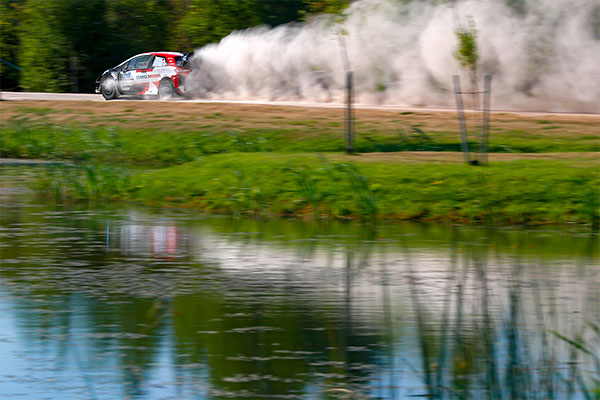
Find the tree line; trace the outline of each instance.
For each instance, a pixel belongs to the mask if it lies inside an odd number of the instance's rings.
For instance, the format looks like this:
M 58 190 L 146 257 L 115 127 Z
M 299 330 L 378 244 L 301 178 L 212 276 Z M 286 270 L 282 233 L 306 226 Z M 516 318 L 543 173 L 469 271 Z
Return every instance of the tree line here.
M 63 92 L 93 92 L 95 78 L 103 71 L 138 53 L 149 51 L 190 51 L 210 43 L 217 42 L 233 31 L 261 25 L 274 26 L 304 19 L 314 14 L 326 12 L 338 12 L 348 5 L 351 0 L 0 0 L 0 89 L 5 90 L 17 90 Z

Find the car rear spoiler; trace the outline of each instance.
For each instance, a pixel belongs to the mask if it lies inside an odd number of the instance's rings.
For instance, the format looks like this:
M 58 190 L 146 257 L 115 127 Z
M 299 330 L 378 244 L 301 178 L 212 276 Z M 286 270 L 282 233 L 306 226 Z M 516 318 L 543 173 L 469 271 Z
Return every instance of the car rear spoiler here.
M 192 52 L 183 53 L 183 57 L 182 55 L 176 62 L 176 65 L 179 67 L 188 67 L 189 60 L 190 62 L 193 57 L 194 53 L 194 51 L 190 51 Z

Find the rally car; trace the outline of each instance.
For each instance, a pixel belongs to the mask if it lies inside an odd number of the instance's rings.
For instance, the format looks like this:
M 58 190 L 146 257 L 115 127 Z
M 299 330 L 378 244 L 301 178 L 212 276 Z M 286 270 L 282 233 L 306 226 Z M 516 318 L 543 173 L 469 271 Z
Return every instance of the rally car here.
M 149 52 L 134 56 L 113 68 L 106 70 L 96 81 L 96 93 L 101 93 L 106 100 L 116 99 L 121 95 L 153 95 L 161 99 L 166 99 L 178 95 L 182 95 L 186 92 L 185 81 L 191 70 L 189 60 L 194 53 L 166 52 Z

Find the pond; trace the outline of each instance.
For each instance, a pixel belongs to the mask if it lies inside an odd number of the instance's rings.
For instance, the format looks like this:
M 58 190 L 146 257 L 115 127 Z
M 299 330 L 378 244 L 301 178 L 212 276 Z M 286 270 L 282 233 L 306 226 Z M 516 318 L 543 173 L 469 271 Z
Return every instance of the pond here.
M 3 167 L 0 196 L 1 264 L 0 299 L 0 394 L 2 398 L 51 399 L 401 399 L 414 397 L 447 398 L 584 398 L 598 388 L 593 379 L 600 379 L 600 275 L 598 234 L 577 228 L 491 228 L 425 224 L 366 224 L 338 221 L 313 222 L 206 216 L 197 212 L 124 206 L 54 205 L 24 189 L 35 170 L 30 167 Z

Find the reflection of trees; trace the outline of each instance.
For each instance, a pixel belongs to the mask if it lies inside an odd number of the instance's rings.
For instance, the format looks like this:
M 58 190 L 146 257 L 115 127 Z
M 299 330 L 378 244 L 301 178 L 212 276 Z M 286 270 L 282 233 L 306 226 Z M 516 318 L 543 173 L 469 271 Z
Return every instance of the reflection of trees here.
M 73 359 L 77 368 L 77 379 L 86 378 L 94 371 L 113 368 L 113 361 L 117 360 L 118 371 L 115 371 L 122 381 L 125 397 L 143 395 L 145 379 L 160 350 L 162 332 L 165 326 L 162 320 L 165 310 L 164 305 L 158 300 L 127 298 L 114 298 L 108 303 L 74 293 L 39 290 L 28 299 L 17 297 L 15 309 L 20 327 L 19 331 L 38 353 L 52 354 L 56 360 L 56 365 L 64 367 Z M 88 388 L 89 392 L 94 392 L 93 375 Z M 110 359 L 103 356 L 111 353 L 116 353 Z
M 302 391 L 308 370 L 307 361 L 303 352 L 308 351 L 304 342 L 301 321 L 295 318 L 296 313 L 288 303 L 263 305 L 257 304 L 228 304 L 223 296 L 198 294 L 178 298 L 173 305 L 174 339 L 177 352 L 176 357 L 185 357 L 187 363 L 200 364 L 206 363 L 210 377 L 210 383 L 214 393 L 234 393 L 244 390 L 254 394 L 277 394 L 298 393 Z
M 125 266 L 110 268 L 111 274 L 99 274 L 96 265 L 78 267 L 76 274 L 61 267 L 37 267 L 43 274 L 36 278 L 36 266 L 29 265 L 27 284 L 37 288 L 35 296 L 50 300 L 55 313 L 46 313 L 42 308 L 20 307 L 19 319 L 29 324 L 24 331 L 41 332 L 43 344 L 61 349 L 63 358 L 69 358 L 69 344 L 74 341 L 89 354 L 94 364 L 82 363 L 82 371 L 112 368 L 100 354 L 117 353 L 118 371 L 126 396 L 143 397 L 148 378 L 166 342 L 162 338 L 168 325 L 173 327 L 174 364 L 184 385 L 189 385 L 191 380 L 208 379 L 213 396 L 229 393 L 252 393 L 258 396 L 270 394 L 302 394 L 307 384 L 319 375 L 324 387 L 366 384 L 373 371 L 363 367 L 375 365 L 372 350 L 381 339 L 376 333 L 364 334 L 371 330 L 352 319 L 351 301 L 353 280 L 366 254 L 354 248 L 361 256 L 355 261 L 349 256 L 346 267 L 344 300 L 335 302 L 335 307 L 323 307 L 317 300 L 304 298 L 301 288 L 294 287 L 294 282 L 281 283 L 289 286 L 283 291 L 275 291 L 272 298 L 269 284 L 256 286 L 252 283 L 227 283 L 231 276 L 219 276 L 218 272 L 198 264 L 183 280 L 164 271 L 157 262 L 142 270 Z M 134 283 L 134 279 L 141 279 L 145 282 L 170 280 L 177 286 L 185 288 L 194 287 L 194 293 L 177 295 L 166 304 L 153 289 Z M 90 286 L 92 294 L 103 288 L 105 292 L 99 297 L 78 295 L 78 291 L 87 289 L 72 285 L 87 279 L 95 280 Z M 100 265 L 123 256 L 114 250 L 109 258 L 101 258 Z M 132 296 L 121 293 L 123 285 L 130 285 Z M 73 327 L 71 320 L 79 317 L 79 324 Z M 10 275 L 18 282 L 18 275 L 4 270 Z M 189 278 L 196 276 L 196 286 Z M 46 276 L 53 276 L 53 280 L 45 281 Z M 62 281 L 71 279 L 72 284 Z
M 184 251 L 168 257 L 155 257 L 149 249 L 140 254 L 118 248 L 119 240 L 112 241 L 108 253 L 104 243 L 105 217 L 54 219 L 50 228 L 43 216 L 17 213 L 2 217 L 3 226 L 25 222 L 38 224 L 8 237 L 1 257 L 19 261 L 2 265 L 3 286 L 16 295 L 18 320 L 29 341 L 68 358 L 70 340 L 93 356 L 82 358 L 81 369 L 89 371 L 113 367 L 108 360 L 117 360 L 117 372 L 126 396 L 142 397 L 163 349 L 172 350 L 172 361 L 181 391 L 198 383 L 209 384 L 211 397 L 237 396 L 300 395 L 310 389 L 340 388 L 366 393 L 378 375 L 388 372 L 392 377 L 384 398 L 402 398 L 402 373 L 415 370 L 422 376 L 427 395 L 434 398 L 531 397 L 538 388 L 550 399 L 563 389 L 566 381 L 576 380 L 582 369 L 560 370 L 565 346 L 547 333 L 552 329 L 574 338 L 582 327 L 575 325 L 571 331 L 560 330 L 561 310 L 553 286 L 563 278 L 551 278 L 548 271 L 564 274 L 569 265 L 545 265 L 555 250 L 536 250 L 536 246 L 565 246 L 560 240 L 528 237 L 482 230 L 445 230 L 439 227 L 370 227 L 338 223 L 308 224 L 251 220 L 211 220 L 206 223 L 219 233 L 253 233 L 245 236 L 223 235 L 241 251 L 251 251 L 259 246 L 267 253 L 276 251 L 287 259 L 274 279 L 258 270 L 228 270 L 221 265 L 202 262 L 202 251 L 189 255 Z M 586 267 L 599 251 L 594 238 L 576 240 L 569 237 L 562 239 L 581 263 L 578 278 L 587 292 L 581 311 L 587 316 L 598 315 L 597 283 L 586 277 Z M 415 328 L 419 359 L 404 363 L 402 340 L 410 342 L 414 337 L 400 337 L 400 322 Z M 416 254 L 425 252 L 444 259 L 434 273 Z M 303 273 L 325 259 L 324 272 L 307 277 Z M 379 300 L 361 309 L 365 287 Z M 413 314 L 407 313 L 400 301 L 406 294 L 413 302 Z M 194 228 L 196 222 L 186 222 L 176 227 L 183 232 Z M 404 264 L 398 261 L 398 242 L 403 243 Z M 378 318 L 364 318 L 363 310 L 377 314 Z M 255 262 L 278 261 L 266 258 Z
M 372 350 L 382 338 L 377 334 L 365 334 L 366 327 L 356 327 L 351 316 L 352 276 L 357 266 L 349 254 L 347 259 L 345 284 L 343 306 L 322 312 L 325 307 L 306 302 L 294 288 L 292 282 L 287 282 L 290 286 L 273 300 L 260 291 L 269 292 L 268 284 L 255 288 L 259 293 L 257 299 L 240 302 L 225 293 L 205 292 L 179 297 L 173 302 L 173 318 L 175 346 L 178 358 L 185 358 L 186 362 L 193 365 L 207 365 L 212 389 L 215 395 L 230 393 L 248 393 L 252 396 L 302 394 L 307 384 L 314 380 L 314 376 L 323 376 L 325 386 L 365 385 L 373 371 L 363 367 L 375 365 Z M 203 375 L 202 367 L 197 367 L 198 377 Z
M 119 360 L 125 394 L 136 396 L 143 395 L 147 372 L 152 369 L 151 364 L 156 361 L 161 347 L 161 339 L 165 324 L 163 320 L 165 316 L 165 308 L 161 300 L 133 299 L 128 306 L 112 310 L 109 325 L 116 327 L 105 333 L 104 329 L 101 329 L 100 335 L 106 334 L 109 339 L 113 333 L 117 334 L 112 347 L 123 350 Z

